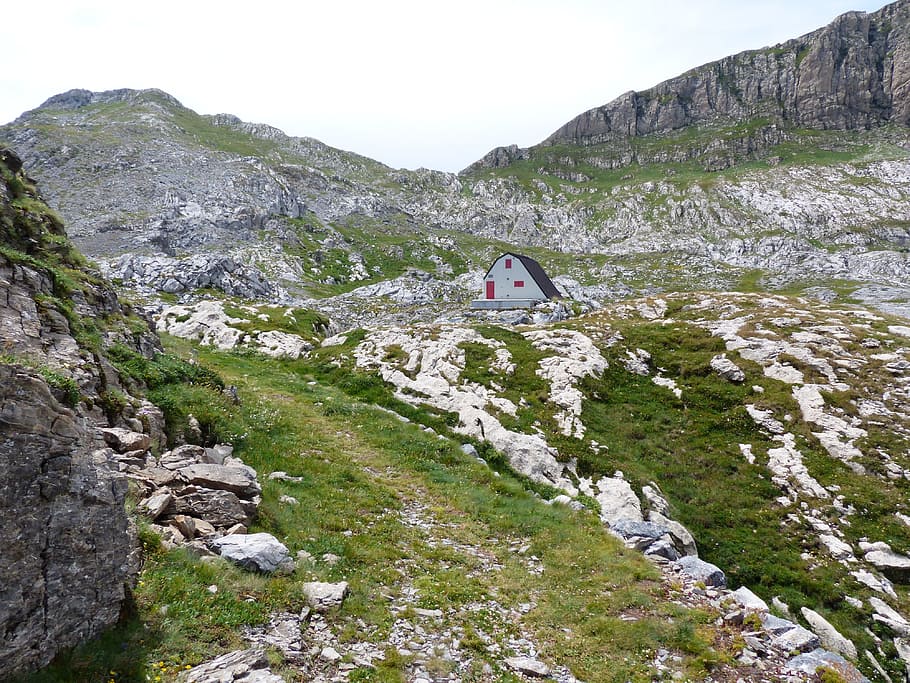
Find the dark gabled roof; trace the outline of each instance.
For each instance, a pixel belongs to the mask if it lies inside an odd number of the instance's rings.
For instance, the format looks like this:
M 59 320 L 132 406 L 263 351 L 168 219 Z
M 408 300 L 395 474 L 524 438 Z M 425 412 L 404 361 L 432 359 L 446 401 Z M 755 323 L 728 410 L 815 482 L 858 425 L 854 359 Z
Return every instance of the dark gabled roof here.
M 494 260 L 484 277 L 486 278 L 495 263 L 505 256 L 510 256 L 520 260 L 537 285 L 548 299 L 557 298 L 563 298 L 561 294 L 539 263 L 531 257 L 511 252 L 508 252 L 501 255 Z

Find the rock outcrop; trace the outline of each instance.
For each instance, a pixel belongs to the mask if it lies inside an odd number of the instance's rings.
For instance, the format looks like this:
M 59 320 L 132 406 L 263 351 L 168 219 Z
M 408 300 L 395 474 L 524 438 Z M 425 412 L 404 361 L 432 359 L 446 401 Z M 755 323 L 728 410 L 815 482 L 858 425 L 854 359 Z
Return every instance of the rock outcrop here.
M 778 126 L 823 129 L 867 129 L 891 122 L 910 126 L 910 4 L 902 0 L 873 13 L 848 12 L 824 28 L 775 46 L 745 52 L 696 68 L 643 92 L 629 92 L 607 104 L 590 110 L 563 125 L 543 142 L 543 146 L 569 143 L 584 146 L 622 142 L 628 160 L 646 161 L 627 142 L 632 138 L 671 132 L 691 126 L 729 124 L 760 119 L 761 123 L 732 140 L 730 150 L 741 157 L 782 140 Z M 512 147 L 493 150 L 471 168 L 505 166 L 528 156 L 527 151 Z
M 117 621 L 126 589 L 138 570 L 133 552 L 135 534 L 124 509 L 127 482 L 106 450 L 94 451 L 94 431 L 75 413 L 55 399 L 46 382 L 36 372 L 14 365 L 0 365 L 0 547 L 0 657 L 0 678 L 48 664 L 56 653 L 93 637 Z
M 104 440 L 122 441 L 134 429 L 144 430 L 141 440 L 147 447 L 160 438 L 160 412 L 138 401 L 127 401 L 118 374 L 105 355 L 104 346 L 119 343 L 138 353 L 154 353 L 158 341 L 143 321 L 121 305 L 112 289 L 86 268 L 80 255 L 69 244 L 59 217 L 44 204 L 16 154 L 0 148 L 0 546 L 0 678 L 46 665 L 57 652 L 93 637 L 117 621 L 126 593 L 138 570 L 135 552 L 135 533 L 123 507 L 128 485 Z M 122 405 L 103 399 L 113 392 L 125 397 Z

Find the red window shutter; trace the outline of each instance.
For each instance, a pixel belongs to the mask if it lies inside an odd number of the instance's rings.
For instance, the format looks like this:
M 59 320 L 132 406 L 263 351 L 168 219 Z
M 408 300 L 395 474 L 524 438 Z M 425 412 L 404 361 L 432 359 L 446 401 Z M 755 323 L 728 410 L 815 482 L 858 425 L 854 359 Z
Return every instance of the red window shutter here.
M 519 287 L 524 287 L 524 281 L 522 280 L 518 280 L 514 281 L 514 287 L 518 288 Z
M 505 261 L 505 268 L 507 269 L 511 269 L 512 267 L 512 260 L 511 258 L 507 258 Z

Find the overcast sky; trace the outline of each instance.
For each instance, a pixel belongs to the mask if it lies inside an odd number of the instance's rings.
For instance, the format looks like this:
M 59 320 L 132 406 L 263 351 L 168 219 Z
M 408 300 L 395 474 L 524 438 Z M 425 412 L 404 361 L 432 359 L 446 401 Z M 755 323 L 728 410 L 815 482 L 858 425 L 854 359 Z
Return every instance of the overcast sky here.
M 818 28 L 846 10 L 875 11 L 884 0 L 462 0 L 453 3 L 428 0 L 213 1 L 31 0 L 4 10 L 10 20 L 3 35 L 6 68 L 0 70 L 0 122 L 10 121 L 54 94 L 70 89 L 161 88 L 201 114 L 228 112 L 248 121 L 269 123 L 293 135 L 310 136 L 397 167 L 459 170 L 498 145 L 532 146 L 579 113 L 608 102 L 629 89 L 642 90 L 693 67 L 736 52 L 775 44 Z

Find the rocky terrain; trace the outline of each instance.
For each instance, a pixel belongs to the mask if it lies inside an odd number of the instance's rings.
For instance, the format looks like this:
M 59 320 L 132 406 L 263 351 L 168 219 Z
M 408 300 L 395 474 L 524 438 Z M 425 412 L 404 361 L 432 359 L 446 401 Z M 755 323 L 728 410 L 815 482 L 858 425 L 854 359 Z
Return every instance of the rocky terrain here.
M 396 280 L 415 268 L 428 283 L 426 296 L 394 298 L 395 285 L 380 285 L 382 310 L 423 315 L 422 299 L 437 299 L 455 275 L 472 282 L 505 247 L 528 249 L 552 273 L 574 280 L 579 298 L 599 302 L 631 293 L 700 289 L 805 292 L 849 302 L 860 300 L 893 312 L 907 312 L 910 172 L 906 90 L 908 6 L 903 0 L 872 14 L 850 13 L 814 33 L 777 46 L 740 53 L 586 113 L 536 147 L 497 150 L 458 176 L 429 170 L 395 170 L 371 160 L 228 115 L 200 116 L 159 90 L 71 91 L 54 97 L 0 129 L 0 139 L 20 153 L 46 188 L 52 205 L 68 220 L 74 241 L 112 277 L 145 294 L 190 300 L 213 289 L 239 296 L 343 311 L 350 299 L 331 300 L 354 289 Z
M 910 680 L 910 112 L 907 89 L 910 3 L 902 0 L 871 14 L 850 13 L 808 36 L 730 57 L 585 113 L 532 149 L 499 148 L 461 174 L 402 170 L 228 115 L 200 116 L 159 90 L 68 91 L 1 128 L 0 201 L 0 596 L 0 676 L 36 680 L 327 681 L 619 681 Z M 468 312 L 491 258 L 516 247 L 541 260 L 567 298 L 526 311 Z M 48 193 L 49 209 L 21 160 Z
M 856 666 L 871 680 L 901 680 L 907 673 L 909 530 L 906 488 L 910 485 L 909 328 L 904 322 L 857 307 L 843 308 L 783 296 L 703 293 L 667 295 L 615 304 L 583 317 L 517 327 L 494 322 L 448 323 L 353 331 L 329 337 L 295 361 L 310 369 L 335 367 L 355 377 L 378 374 L 393 400 L 444 418 L 443 423 L 417 417 L 432 438 L 462 440 L 465 455 L 478 457 L 474 443 L 487 444 L 532 486 L 542 486 L 549 504 L 591 517 L 660 567 L 665 583 L 682 603 L 715 612 L 719 623 L 740 625 L 744 644 L 734 656 L 738 677 L 768 680 L 833 665 L 848 680 L 861 680 Z M 427 609 L 415 575 L 401 565 L 390 609 L 398 618 L 388 631 L 365 631 L 354 641 L 340 636 L 338 623 L 310 611 L 273 613 L 267 625 L 247 632 L 251 643 L 278 648 L 315 680 L 331 680 L 385 660 L 391 647 L 413 658 L 408 680 L 469 680 L 473 657 L 459 647 L 471 611 L 481 610 L 504 631 L 523 611 L 500 601 Z M 465 539 L 424 505 L 407 498 L 396 518 L 419 531 L 430 546 L 456 549 L 485 573 L 500 571 L 494 546 Z M 576 680 L 551 659 L 533 631 L 519 631 L 508 642 L 486 641 L 509 655 L 497 665 L 518 661 L 552 680 Z M 234 349 L 231 328 L 244 322 L 220 316 L 223 329 L 209 344 Z M 650 662 L 659 671 L 674 671 L 669 649 Z M 441 656 L 454 678 L 440 678 L 429 667 Z M 298 567 L 318 562 L 305 551 Z M 344 387 L 353 382 L 336 373 L 334 381 Z M 540 571 L 532 556 L 524 571 Z

